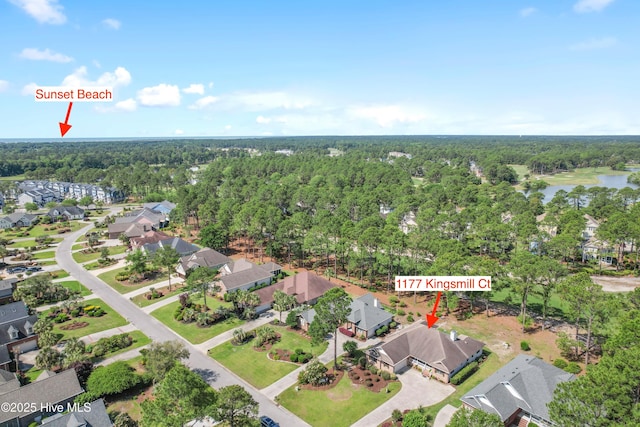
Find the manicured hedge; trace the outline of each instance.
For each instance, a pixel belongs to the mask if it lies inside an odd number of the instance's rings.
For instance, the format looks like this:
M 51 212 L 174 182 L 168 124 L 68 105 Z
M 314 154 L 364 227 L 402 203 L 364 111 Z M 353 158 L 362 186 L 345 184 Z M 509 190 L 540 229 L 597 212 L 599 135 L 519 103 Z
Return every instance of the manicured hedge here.
M 474 361 L 466 366 L 452 377 L 451 376 L 450 382 L 454 385 L 458 385 L 460 384 L 474 373 L 478 368 L 478 362 Z

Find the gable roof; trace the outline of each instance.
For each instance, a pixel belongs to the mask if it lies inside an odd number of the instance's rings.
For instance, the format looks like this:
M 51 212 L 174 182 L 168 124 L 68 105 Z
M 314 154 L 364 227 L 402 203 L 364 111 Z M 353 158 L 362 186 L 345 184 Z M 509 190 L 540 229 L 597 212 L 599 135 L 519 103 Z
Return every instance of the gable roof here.
M 0 366 L 4 365 L 11 362 L 11 358 L 6 344 L 2 344 L 1 346 L 0 344 Z M 4 370 L 0 369 L 0 373 Z
M 13 373 L 3 369 L 0 369 L 0 395 L 7 393 L 20 387 L 20 383 L 15 373 Z
M 215 268 L 230 262 L 230 258 L 210 248 L 203 248 L 192 254 L 185 256 L 180 259 L 180 263 L 185 273 L 192 268 L 200 267 Z
M 58 205 L 48 210 L 48 215 L 53 216 L 55 215 L 55 212 L 59 212 L 61 215 L 66 213 L 67 214 L 73 216 L 84 215 L 85 210 L 76 206 L 70 206 Z
M 0 297 L 4 297 L 11 296 L 13 292 L 15 283 L 17 283 L 18 280 L 15 278 L 9 278 L 11 279 L 0 280 Z
M 351 306 L 351 312 L 347 318 L 348 321 L 357 325 L 357 327 L 363 330 L 369 330 L 386 321 L 391 321 L 392 317 L 392 314 L 382 309 L 381 304 L 374 296 L 372 293 L 368 293 L 352 301 Z
M 23 386 L 5 393 L 1 395 L 3 400 L 11 402 L 25 402 L 34 403 L 38 410 L 47 404 L 56 404 L 72 398 L 83 392 L 74 369 L 70 369 L 59 373 L 51 377 L 32 383 Z M 24 405 L 24 407 L 17 407 L 24 410 L 20 412 L 8 412 L 0 411 L 0 424 L 19 417 L 23 417 L 35 411 L 30 411 L 32 405 Z
M 144 235 L 145 231 L 146 232 L 150 230 L 142 224 L 136 223 L 123 222 L 125 223 L 118 223 L 108 224 L 108 233 L 111 234 L 117 233 L 120 234 L 124 234 L 128 237 L 132 238 Z
M 521 354 L 515 358 L 466 394 L 461 400 L 470 406 L 490 413 L 499 415 L 503 421 L 520 409 L 549 421 L 549 416 L 547 405 L 552 399 L 554 391 L 558 384 L 575 379 L 575 376 L 532 356 Z
M 160 240 L 155 243 L 147 243 L 141 246 L 147 254 L 152 255 L 158 250 L 166 247 L 170 247 L 176 250 L 179 255 L 184 256 L 197 252 L 200 248 L 197 246 L 187 242 L 180 238 L 176 237 L 169 237 L 168 239 L 164 239 Z
M 143 235 L 132 238 L 131 242 L 133 246 L 142 246 L 146 244 L 157 243 L 160 241 L 165 240 L 173 238 L 164 232 L 151 230 L 144 233 Z
M 11 333 L 17 331 L 19 335 L 17 339 L 21 339 L 34 334 L 33 331 L 26 330 L 34 325 L 37 320 L 37 315 L 29 315 L 26 306 L 22 300 L 5 305 L 0 305 L 0 344 L 7 344 L 17 340 L 11 337 Z
M 437 329 L 424 326 L 415 328 L 375 348 L 383 361 L 394 365 L 410 356 L 415 358 L 441 371 L 449 373 L 461 365 L 469 358 L 484 347 L 484 343 L 462 335 L 453 341 L 449 335 L 441 332 Z
M 219 280 L 220 280 L 228 292 L 244 286 L 272 278 L 273 274 L 262 267 L 262 266 L 254 264 L 246 260 L 243 259 L 231 262 L 225 265 L 221 271 L 222 275 Z
M 37 215 L 33 214 L 15 212 L 6 216 L 12 224 L 16 223 L 21 220 L 25 219 L 31 222 L 37 218 Z
M 103 399 L 100 399 L 90 403 L 90 408 L 82 408 L 82 410 L 77 412 L 60 413 L 42 420 L 42 425 L 50 427 L 108 427 L 113 426 L 105 407 Z
M 166 200 L 159 202 L 143 203 L 143 208 L 145 208 L 163 213 L 168 213 L 174 209 L 175 209 L 176 205 L 173 203 Z
M 295 295 L 298 303 L 301 304 L 315 299 L 321 296 L 330 289 L 338 285 L 308 271 L 304 271 L 296 275 L 287 277 L 283 280 L 271 286 L 260 289 L 254 292 L 260 297 L 260 305 L 271 304 L 274 300 L 273 295 L 276 290 L 280 290 L 289 295 Z

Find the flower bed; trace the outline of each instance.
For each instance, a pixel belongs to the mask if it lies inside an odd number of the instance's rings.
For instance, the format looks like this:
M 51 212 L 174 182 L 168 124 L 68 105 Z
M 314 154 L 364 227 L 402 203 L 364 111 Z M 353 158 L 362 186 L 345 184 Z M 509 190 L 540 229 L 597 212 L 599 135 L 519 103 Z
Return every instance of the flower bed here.
M 355 335 L 355 333 L 343 327 L 340 327 L 339 330 L 342 334 L 347 336 L 350 337 L 354 337 Z
M 363 369 L 358 366 L 353 366 L 349 371 L 349 377 L 353 384 L 360 385 L 374 392 L 379 392 L 387 387 L 391 380 L 387 380 L 383 378 L 381 373 L 373 373 L 367 369 Z

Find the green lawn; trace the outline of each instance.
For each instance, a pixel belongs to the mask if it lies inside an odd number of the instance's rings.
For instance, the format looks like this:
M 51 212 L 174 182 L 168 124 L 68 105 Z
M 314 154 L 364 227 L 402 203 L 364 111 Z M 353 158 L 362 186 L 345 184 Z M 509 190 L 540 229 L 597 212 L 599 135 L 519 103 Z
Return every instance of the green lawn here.
M 38 265 L 43 266 L 56 265 L 56 263 L 55 259 L 52 259 L 48 260 L 43 260 L 38 262 Z
M 253 349 L 253 340 L 240 346 L 235 346 L 229 341 L 209 351 L 209 355 L 258 389 L 266 387 L 298 368 L 297 364 L 274 361 L 268 359 L 267 352 L 258 352 Z M 283 327 L 274 327 L 281 336 L 281 340 L 272 347 L 276 349 L 286 349 L 292 352 L 299 348 L 306 352 L 310 352 L 315 356 L 322 354 L 328 346 L 328 341 L 319 346 L 312 347 L 309 340 L 294 332 L 290 331 Z
M 590 167 L 586 168 L 578 168 L 572 171 L 559 173 L 558 174 L 541 176 L 530 173 L 526 166 L 522 165 L 510 165 L 518 174 L 519 180 L 523 180 L 524 174 L 530 174 L 533 179 L 540 178 L 542 179 L 550 185 L 595 185 L 599 184 L 598 175 L 627 175 L 631 172 L 625 171 L 615 171 L 608 167 L 602 167 L 594 168 Z
M 58 279 L 65 278 L 70 276 L 68 272 L 64 270 L 56 270 L 49 273 L 52 277 L 52 279 Z
M 46 251 L 42 252 L 37 252 L 32 254 L 32 258 L 37 260 L 50 259 L 55 258 L 55 251 Z
M 96 247 L 96 252 L 90 253 L 84 253 L 81 251 L 73 252 L 72 257 L 77 263 L 81 263 L 85 262 L 99 259 L 101 255 L 102 246 Z M 124 253 L 128 247 L 120 245 L 121 246 L 115 246 L 107 247 L 109 251 L 109 255 L 114 255 Z
M 7 244 L 7 248 L 11 248 L 15 249 L 22 248 L 33 247 L 37 246 L 37 245 L 34 239 L 29 239 L 27 240 L 15 241 L 8 245 Z
M 95 317 L 83 316 L 74 320 L 76 320 L 89 323 L 89 325 L 83 328 L 67 331 L 60 329 L 60 326 L 68 324 L 75 319 L 73 319 L 61 324 L 54 324 L 54 333 L 62 334 L 62 339 L 66 339 L 74 337 L 81 337 L 102 331 L 122 326 L 127 324 L 126 320 L 100 299 L 93 299 L 85 301 L 85 306 L 90 305 L 96 305 L 101 307 L 106 313 L 100 317 Z
M 122 267 L 117 269 L 111 270 L 104 273 L 101 273 L 98 277 L 118 292 L 122 294 L 125 294 L 141 288 L 147 286 L 167 280 L 167 276 L 163 275 L 159 276 L 153 280 L 146 280 L 136 284 L 131 285 L 127 285 L 117 281 L 114 277 L 119 273 L 125 271 L 127 267 Z
M 71 281 L 66 281 L 56 282 L 60 285 L 66 288 L 68 288 L 75 291 L 80 291 L 80 295 L 84 297 L 91 294 L 91 291 L 77 281 L 73 280 L 69 280 Z
M 568 308 L 561 298 L 556 292 L 551 296 L 547 310 L 547 317 L 561 317 L 568 318 L 566 311 Z M 519 297 L 508 290 L 510 289 L 503 289 L 499 291 L 492 291 L 490 301 L 503 303 L 511 294 L 512 302 L 509 304 L 515 307 L 520 307 Z M 542 315 L 542 299 L 540 295 L 532 293 L 529 293 L 527 305 L 527 311 L 533 311 Z
M 157 288 L 157 291 L 165 293 L 162 297 L 154 299 L 149 300 L 145 298 L 144 294 L 137 295 L 130 300 L 140 307 L 145 307 L 166 299 L 172 296 L 180 293 L 185 291 L 184 286 L 177 288 L 172 281 L 172 291 L 168 293 L 168 286 Z
M 209 327 L 202 328 L 193 323 L 184 323 L 173 318 L 173 314 L 180 303 L 176 301 L 152 312 L 151 315 L 160 321 L 193 344 L 199 344 L 220 334 L 241 325 L 243 321 L 234 317 L 229 318 L 222 322 L 217 323 Z M 231 304 L 221 302 L 213 297 L 207 298 L 207 304 L 211 310 L 223 305 L 231 308 Z M 202 298 L 193 302 L 203 304 L 203 299 Z
M 108 353 L 104 356 L 100 358 L 93 358 L 93 362 L 96 363 L 102 360 L 115 356 L 119 354 L 124 353 L 151 343 L 151 339 L 139 330 L 135 330 L 128 333 L 133 339 L 132 344 L 128 347 L 112 352 Z
M 37 237 L 45 235 L 54 235 L 59 233 L 59 229 L 66 228 L 70 228 L 72 232 L 84 227 L 88 224 L 77 221 L 73 221 L 69 223 L 69 227 L 62 227 L 58 228 L 59 224 L 40 224 L 35 226 L 30 230 L 28 232 L 26 228 L 22 228 L 20 232 L 25 234 L 25 237 Z M 12 232 L 7 233 L 8 236 L 16 237 L 16 233 Z
M 484 362 L 474 374 L 457 387 L 455 392 L 442 401 L 434 405 L 425 408 L 427 414 L 431 415 L 434 419 L 438 412 L 445 406 L 449 404 L 455 407 L 460 407 L 461 403 L 460 398 L 464 396 L 473 388 L 485 380 L 509 361 L 500 361 L 496 354 L 491 353 Z
M 86 247 L 83 243 L 77 243 L 72 246 L 71 250 L 74 251 L 78 250 L 83 249 Z
M 328 390 L 318 391 L 304 390 L 296 391 L 295 386 L 291 387 L 278 396 L 278 402 L 284 407 L 315 427 L 345 427 L 349 426 L 379 406 L 392 397 L 400 390 L 401 385 L 398 381 L 389 385 L 389 393 L 382 392 L 375 393 L 362 386 L 354 387 L 348 375 L 344 375 L 336 387 Z

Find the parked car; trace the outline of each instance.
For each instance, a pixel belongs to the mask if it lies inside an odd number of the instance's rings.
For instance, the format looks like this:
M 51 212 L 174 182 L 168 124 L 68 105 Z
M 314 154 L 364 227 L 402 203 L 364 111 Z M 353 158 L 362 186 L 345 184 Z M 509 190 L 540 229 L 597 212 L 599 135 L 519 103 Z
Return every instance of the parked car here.
M 28 270 L 24 267 L 20 267 L 11 267 L 7 269 L 7 273 L 12 274 L 23 273 L 27 271 Z
M 261 416 L 260 418 L 261 426 L 266 427 L 280 427 L 280 425 L 270 418 L 266 416 Z
M 33 267 L 28 267 L 27 266 L 26 271 L 31 272 L 35 272 L 42 271 L 42 267 L 36 266 L 31 266 Z

